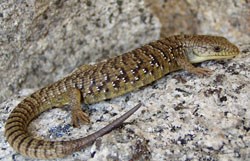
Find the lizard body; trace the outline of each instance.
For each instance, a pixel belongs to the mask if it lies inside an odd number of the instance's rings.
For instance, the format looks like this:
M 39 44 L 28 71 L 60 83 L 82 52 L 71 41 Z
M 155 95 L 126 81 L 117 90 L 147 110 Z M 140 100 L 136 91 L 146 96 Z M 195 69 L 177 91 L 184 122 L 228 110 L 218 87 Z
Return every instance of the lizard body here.
M 141 87 L 149 84 L 169 73 L 178 70 L 183 69 L 195 74 L 202 75 L 210 75 L 210 70 L 193 66 L 192 63 L 197 63 L 208 60 L 215 59 L 226 59 L 231 58 L 239 54 L 239 49 L 225 38 L 217 36 L 199 35 L 178 35 L 169 37 L 153 42 L 119 56 L 109 59 L 93 65 L 83 65 L 68 76 L 58 81 L 39 90 L 23 100 L 10 114 L 5 126 L 5 135 L 10 145 L 17 151 L 23 155 L 33 158 L 39 158 L 48 159 L 52 158 L 63 157 L 76 151 L 81 149 L 94 141 L 99 137 L 107 133 L 117 127 L 134 112 L 139 108 L 139 104 L 109 125 L 91 135 L 76 140 L 66 141 L 47 141 L 34 138 L 28 131 L 28 126 L 30 122 L 43 112 L 55 107 L 61 107 L 64 105 L 70 105 L 72 109 L 72 122 L 74 126 L 79 126 L 79 122 L 89 122 L 89 117 L 81 110 L 81 103 L 86 104 L 92 104 L 107 99 L 113 98 L 137 89 Z

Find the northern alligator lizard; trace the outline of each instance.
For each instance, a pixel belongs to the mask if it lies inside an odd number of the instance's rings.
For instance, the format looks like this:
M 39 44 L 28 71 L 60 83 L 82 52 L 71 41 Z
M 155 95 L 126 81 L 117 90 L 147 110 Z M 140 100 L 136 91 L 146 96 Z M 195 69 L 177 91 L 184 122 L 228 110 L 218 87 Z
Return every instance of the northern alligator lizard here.
M 33 158 L 41 158 L 45 159 L 63 157 L 81 149 L 87 145 L 93 142 L 99 137 L 109 132 L 118 126 L 135 111 L 139 108 L 140 104 L 135 107 L 117 120 L 91 135 L 76 140 L 68 141 L 47 141 L 38 139 L 32 136 L 27 129 L 30 122 L 43 112 L 55 107 L 61 107 L 64 105 L 70 105 L 72 109 L 72 122 L 74 126 L 78 127 L 81 122 L 89 122 L 89 117 L 81 110 L 81 103 L 85 104 L 92 104 L 107 99 L 113 98 L 137 89 L 159 79 L 169 73 L 181 69 L 187 70 L 189 72 L 200 75 L 207 75 L 212 74 L 210 70 L 198 67 L 194 67 L 192 64 L 214 59 L 226 59 L 231 58 L 239 54 L 239 49 L 225 38 L 217 36 L 201 35 L 178 35 L 165 38 L 152 42 L 141 47 L 116 57 L 108 59 L 99 63 L 92 65 L 83 65 L 68 76 L 60 80 L 37 91 L 19 103 L 9 116 L 5 126 L 5 135 L 10 145 L 18 152 L 25 156 Z

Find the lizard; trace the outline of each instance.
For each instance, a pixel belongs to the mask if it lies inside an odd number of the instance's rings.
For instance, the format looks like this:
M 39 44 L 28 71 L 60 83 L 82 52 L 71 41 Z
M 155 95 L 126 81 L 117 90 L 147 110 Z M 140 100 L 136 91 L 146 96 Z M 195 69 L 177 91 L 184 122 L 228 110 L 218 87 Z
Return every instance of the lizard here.
M 175 35 L 154 41 L 118 56 L 90 65 L 85 65 L 81 66 L 64 78 L 39 90 L 27 97 L 22 101 L 13 109 L 8 118 L 5 125 L 5 136 L 8 142 L 16 151 L 25 156 L 33 158 L 49 159 L 53 158 L 64 157 L 87 146 L 92 143 L 98 138 L 106 134 L 120 125 L 142 105 L 139 104 L 116 120 L 95 133 L 79 139 L 66 141 L 49 141 L 33 137 L 28 130 L 29 123 L 43 112 L 55 107 L 61 107 L 68 104 L 71 108 L 71 112 L 72 116 L 71 120 L 74 127 L 79 127 L 81 123 L 90 122 L 88 115 L 81 109 L 81 104 L 86 105 L 95 103 L 104 100 L 113 98 L 138 89 L 151 83 L 174 71 L 183 69 L 191 73 L 203 76 L 208 76 L 212 74 L 212 71 L 206 68 L 196 67 L 192 64 L 210 60 L 229 59 L 234 57 L 240 53 L 239 48 L 225 38 L 220 36 L 204 35 Z

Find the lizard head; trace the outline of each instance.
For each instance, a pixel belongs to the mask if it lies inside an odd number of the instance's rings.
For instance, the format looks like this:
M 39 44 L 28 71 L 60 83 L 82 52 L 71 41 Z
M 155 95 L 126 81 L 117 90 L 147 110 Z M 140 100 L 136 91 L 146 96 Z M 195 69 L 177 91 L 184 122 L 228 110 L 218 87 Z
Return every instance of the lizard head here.
M 191 38 L 191 43 L 190 48 L 188 48 L 187 56 L 189 60 L 193 63 L 197 63 L 208 60 L 228 59 L 232 58 L 239 54 L 240 52 L 237 46 L 236 46 L 226 39 L 226 38 L 218 36 L 200 35 L 199 36 L 195 36 Z

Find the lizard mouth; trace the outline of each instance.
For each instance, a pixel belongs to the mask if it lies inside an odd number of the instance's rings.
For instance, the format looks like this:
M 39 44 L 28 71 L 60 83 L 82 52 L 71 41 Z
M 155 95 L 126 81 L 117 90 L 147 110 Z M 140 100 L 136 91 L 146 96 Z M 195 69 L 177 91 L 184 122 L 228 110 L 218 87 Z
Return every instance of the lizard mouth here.
M 217 56 L 211 56 L 210 55 L 209 60 L 212 59 L 216 60 L 227 59 L 231 59 L 235 57 L 237 55 L 221 55 Z
M 239 54 L 238 52 L 234 52 L 230 53 L 226 52 L 224 54 L 220 53 L 221 54 L 207 55 L 201 55 L 197 53 L 193 53 L 193 55 L 194 56 L 190 57 L 190 61 L 193 63 L 197 63 L 209 60 L 216 60 L 227 59 L 231 59 L 233 58 Z

